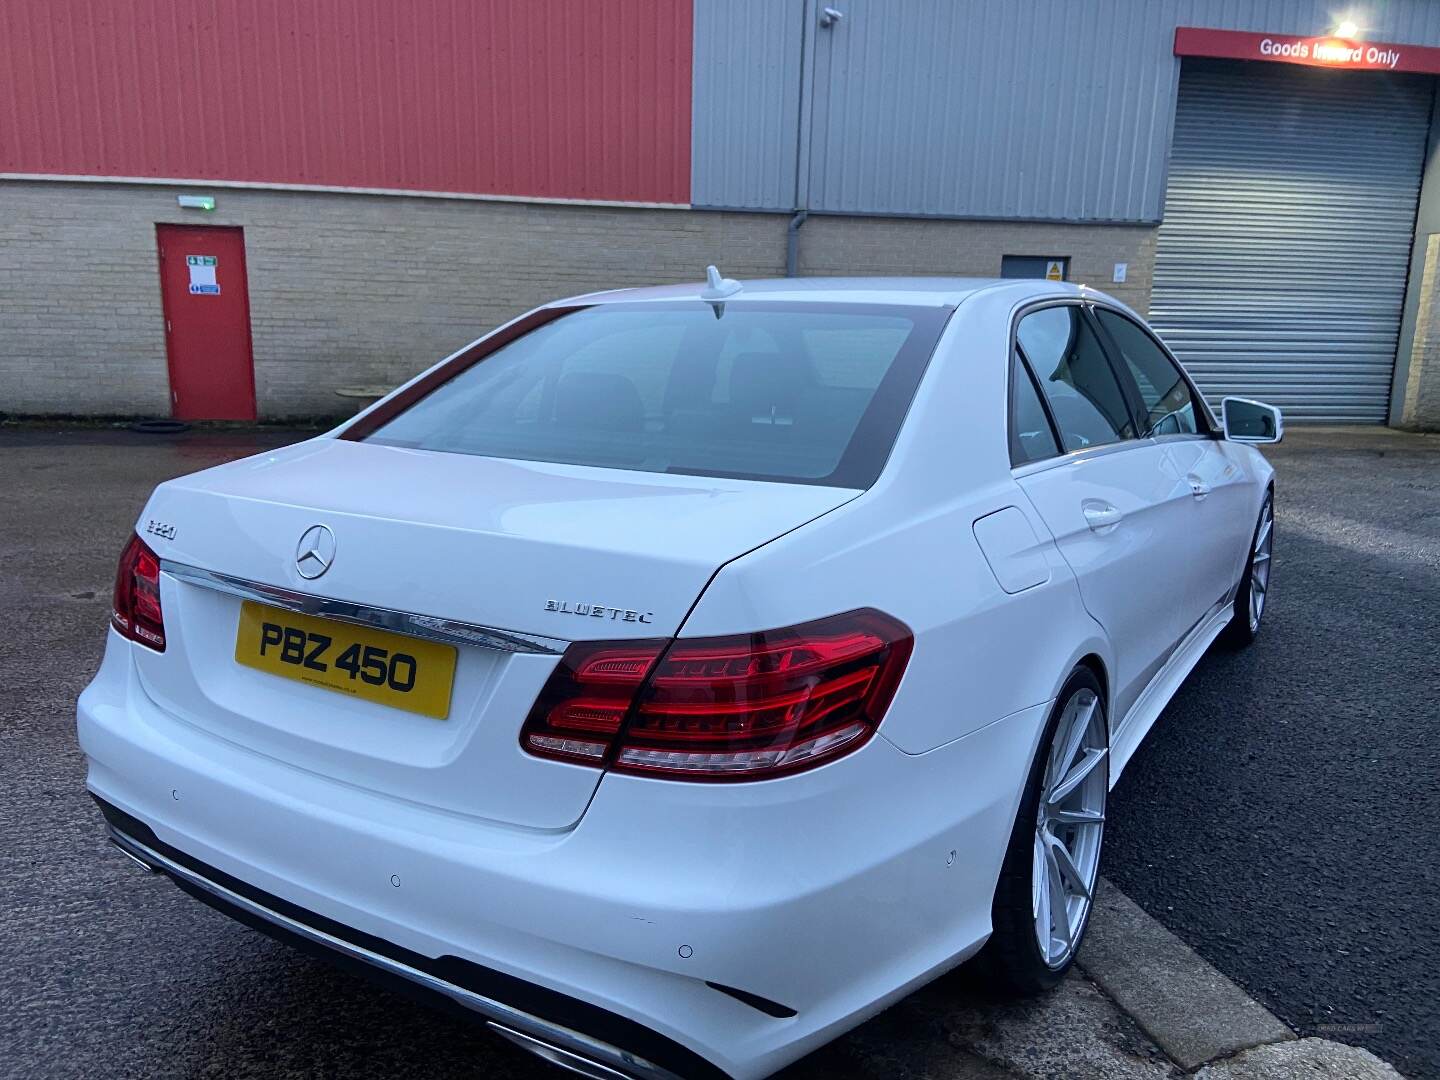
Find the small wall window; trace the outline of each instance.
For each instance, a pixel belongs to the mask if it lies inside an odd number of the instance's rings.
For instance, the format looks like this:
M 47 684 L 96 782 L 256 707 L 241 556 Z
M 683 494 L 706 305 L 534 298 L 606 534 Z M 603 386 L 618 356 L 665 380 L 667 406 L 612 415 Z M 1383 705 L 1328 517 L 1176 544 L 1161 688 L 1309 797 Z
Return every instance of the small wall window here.
M 1000 275 L 1004 278 L 1062 280 L 1069 280 L 1069 257 L 1060 255 L 1003 255 Z

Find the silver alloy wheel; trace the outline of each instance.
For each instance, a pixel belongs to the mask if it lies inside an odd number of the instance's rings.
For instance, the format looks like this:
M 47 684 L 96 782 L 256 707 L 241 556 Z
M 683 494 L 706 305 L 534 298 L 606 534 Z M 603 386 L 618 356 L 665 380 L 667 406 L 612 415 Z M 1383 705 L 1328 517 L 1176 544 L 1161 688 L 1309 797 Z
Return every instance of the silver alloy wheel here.
M 1253 634 L 1258 629 L 1266 602 L 1270 578 L 1273 531 L 1273 502 L 1268 496 L 1262 509 L 1250 562 L 1250 580 L 1248 604 L 1250 630 Z
M 1059 968 L 1069 961 L 1086 922 L 1098 872 L 1108 790 L 1108 769 L 1102 767 L 1108 756 L 1108 734 L 1098 696 L 1088 688 L 1080 688 L 1065 703 L 1049 753 L 1036 821 L 1032 874 L 1032 894 L 1035 932 L 1041 955 L 1050 968 Z

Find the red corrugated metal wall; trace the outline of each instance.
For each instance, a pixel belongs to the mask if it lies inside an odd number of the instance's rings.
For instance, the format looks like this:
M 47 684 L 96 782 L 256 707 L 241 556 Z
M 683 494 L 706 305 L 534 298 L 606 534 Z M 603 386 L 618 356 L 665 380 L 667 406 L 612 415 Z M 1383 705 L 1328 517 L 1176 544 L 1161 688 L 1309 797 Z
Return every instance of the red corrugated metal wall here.
M 3 0 L 0 11 L 0 172 L 207 179 L 632 201 L 689 202 L 690 184 L 692 0 L 62 0 Z

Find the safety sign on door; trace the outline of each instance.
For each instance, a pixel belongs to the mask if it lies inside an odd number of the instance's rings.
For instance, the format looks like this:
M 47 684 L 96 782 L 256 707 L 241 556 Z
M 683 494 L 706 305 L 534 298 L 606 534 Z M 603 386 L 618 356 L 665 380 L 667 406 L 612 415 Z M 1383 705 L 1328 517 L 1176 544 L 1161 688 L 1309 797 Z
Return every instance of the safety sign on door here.
M 188 255 L 186 259 L 189 275 L 189 283 L 188 290 L 191 295 L 220 295 L 221 290 L 216 280 L 216 257 L 207 255 Z
M 1052 281 L 1060 281 L 1064 280 L 1064 266 L 1062 261 L 1058 260 L 1048 260 L 1046 266 L 1045 279 Z

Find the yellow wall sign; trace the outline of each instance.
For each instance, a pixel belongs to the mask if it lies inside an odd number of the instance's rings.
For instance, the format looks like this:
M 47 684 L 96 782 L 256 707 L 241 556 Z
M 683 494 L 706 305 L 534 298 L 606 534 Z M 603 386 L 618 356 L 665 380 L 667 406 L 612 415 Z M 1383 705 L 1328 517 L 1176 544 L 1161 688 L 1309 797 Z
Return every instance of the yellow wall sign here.
M 1045 279 L 1052 281 L 1064 281 L 1064 269 L 1062 261 L 1058 260 L 1048 260 L 1046 266 Z

